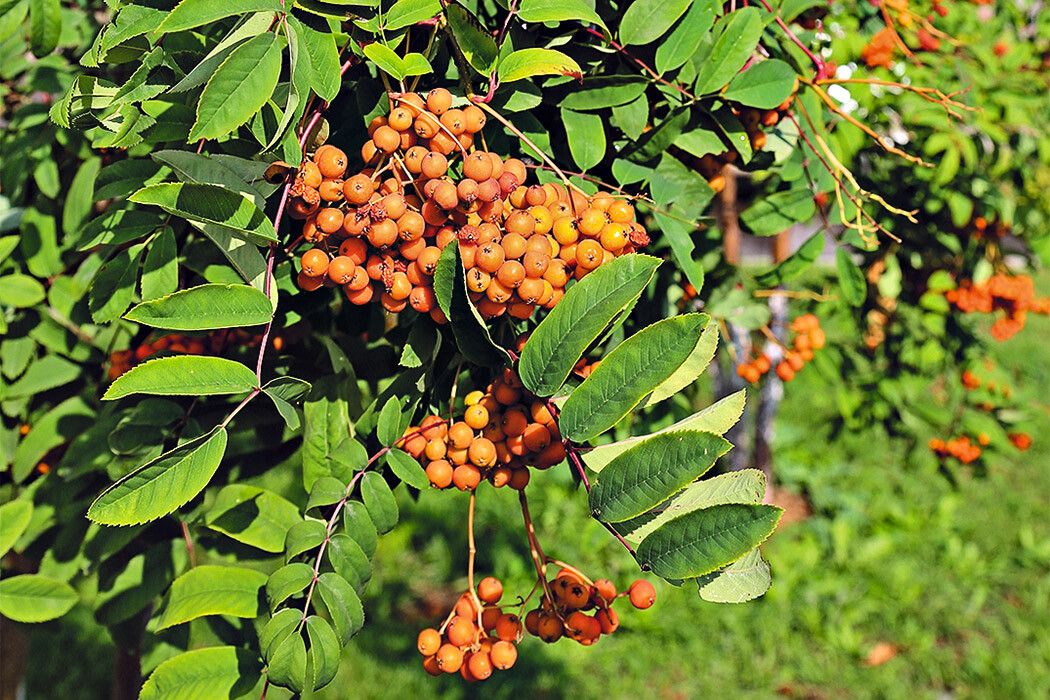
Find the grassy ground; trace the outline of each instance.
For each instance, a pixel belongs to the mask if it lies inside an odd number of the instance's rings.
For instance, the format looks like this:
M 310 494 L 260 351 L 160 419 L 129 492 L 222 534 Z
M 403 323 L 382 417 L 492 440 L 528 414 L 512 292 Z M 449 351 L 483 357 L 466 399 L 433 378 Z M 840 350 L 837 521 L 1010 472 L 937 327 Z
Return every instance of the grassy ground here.
M 530 638 L 521 643 L 516 668 L 479 685 L 467 686 L 457 677 L 431 678 L 421 670 L 413 642 L 419 629 L 436 623 L 465 582 L 464 496 L 425 492 L 418 504 L 404 503 L 404 522 L 382 541 L 365 604 L 369 622 L 347 651 L 336 683 L 316 695 L 329 700 L 379 698 L 603 698 L 850 698 L 921 699 L 1046 698 L 1050 692 L 1050 502 L 1050 419 L 1042 424 L 1029 451 L 993 461 L 986 479 L 963 479 L 955 490 L 937 472 L 903 468 L 903 445 L 875 430 L 841 434 L 830 441 L 827 425 L 834 409 L 813 372 L 803 372 L 790 388 L 778 424 L 775 469 L 784 488 L 807 496 L 814 515 L 782 528 L 763 549 L 774 570 L 774 587 L 762 600 L 736 607 L 700 602 L 693 587 L 658 586 L 657 606 L 647 611 L 622 610 L 622 629 L 590 649 L 565 641 L 550 647 Z M 529 489 L 537 530 L 552 556 L 571 561 L 593 575 L 625 584 L 638 575 L 629 558 L 586 513 L 581 495 L 572 491 L 566 474 L 547 474 L 543 487 Z M 528 590 L 529 560 L 519 525 L 514 495 L 486 489 L 478 501 L 479 572 L 499 575 L 513 594 Z M 33 635 L 29 697 L 58 697 L 53 669 L 72 666 L 79 698 L 88 686 L 104 687 L 111 653 L 87 646 L 69 627 L 49 626 Z M 1045 416 L 1050 415 L 1050 320 L 1031 316 L 1029 329 L 997 348 L 1002 362 L 1014 372 L 1014 387 Z M 885 663 L 869 667 L 865 661 L 880 642 L 897 652 Z M 103 661 L 77 671 L 77 657 Z M 288 697 L 273 689 L 268 698 Z

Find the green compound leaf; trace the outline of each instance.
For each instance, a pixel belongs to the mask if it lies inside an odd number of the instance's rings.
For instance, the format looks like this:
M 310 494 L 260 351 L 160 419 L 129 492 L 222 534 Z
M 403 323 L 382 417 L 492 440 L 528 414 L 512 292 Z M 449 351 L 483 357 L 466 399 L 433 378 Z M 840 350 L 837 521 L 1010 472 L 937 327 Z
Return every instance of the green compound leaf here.
M 285 560 L 289 561 L 297 555 L 320 546 L 327 536 L 326 526 L 323 522 L 316 520 L 303 520 L 291 527 L 286 535 L 285 546 Z
M 174 511 L 189 501 L 205 488 L 218 467 L 226 448 L 227 434 L 225 428 L 219 427 L 211 433 L 192 440 L 162 455 L 113 484 L 98 497 L 88 509 L 87 516 L 90 520 L 105 525 L 133 525 L 157 519 Z
M 631 308 L 652 278 L 661 260 L 645 255 L 633 254 L 619 257 L 601 266 L 574 285 L 542 321 L 527 341 L 520 359 L 519 370 L 523 382 L 530 391 L 542 397 L 551 397 L 561 388 L 576 362 L 609 324 Z
M 666 579 L 682 579 L 698 577 L 734 562 L 766 539 L 774 530 L 782 512 L 780 508 L 767 505 L 723 504 L 691 512 L 671 520 L 653 532 L 642 541 L 635 554 L 639 564 Z
M 289 529 L 300 520 L 299 509 L 289 501 L 276 494 L 261 488 L 244 484 L 230 484 L 220 491 L 205 518 L 206 526 L 244 544 L 272 553 L 283 552 L 285 539 Z
M 129 196 L 129 201 L 157 206 L 170 213 L 192 221 L 212 224 L 246 236 L 258 243 L 276 242 L 277 236 L 269 219 L 251 200 L 242 195 L 216 185 L 192 183 L 160 183 L 143 188 Z
M 171 330 L 192 331 L 252 326 L 266 324 L 272 318 L 272 307 L 269 298 L 255 287 L 244 285 L 205 284 L 136 305 L 125 314 L 126 319 L 153 327 Z
M 69 611 L 79 600 L 77 593 L 70 585 L 62 581 L 35 574 L 27 574 L 14 576 L 0 580 L 0 614 L 16 622 L 31 623 L 42 622 L 60 617 Z
M 239 567 L 203 565 L 191 569 L 173 581 L 165 599 L 156 629 L 162 629 L 208 615 L 225 615 L 243 618 L 255 618 L 263 613 L 262 592 L 268 577 L 260 572 Z
M 562 407 L 559 424 L 563 435 L 572 441 L 582 442 L 593 438 L 612 427 L 676 373 L 691 356 L 709 319 L 705 314 L 691 314 L 662 320 L 635 334 L 616 347 L 581 385 L 574 390 Z
M 535 48 L 528 48 L 515 51 L 504 58 L 500 63 L 497 72 L 500 83 L 508 83 L 540 75 L 559 75 L 582 79 L 582 70 L 576 61 L 564 53 L 553 49 Z
M 223 358 L 198 356 L 175 356 L 151 360 L 133 368 L 116 379 L 103 396 L 103 400 L 114 400 L 138 393 L 164 395 L 190 395 L 197 396 L 246 393 L 257 387 L 255 373 L 241 363 Z
M 708 471 L 718 458 L 730 450 L 732 445 L 722 437 L 709 433 L 676 431 L 658 434 L 631 447 L 612 461 L 601 473 L 588 495 L 592 516 L 600 521 L 612 523 L 634 518 L 659 505 Z
M 755 548 L 739 560 L 716 572 L 698 577 L 700 599 L 710 602 L 739 604 L 761 597 L 770 587 L 772 582 L 770 564 L 763 559 L 759 549 Z
M 375 472 L 366 472 L 360 480 L 362 497 L 369 516 L 380 534 L 388 532 L 396 525 L 399 515 L 398 507 L 393 494 L 383 477 Z
M 259 647 L 264 661 L 268 663 L 273 657 L 274 653 L 281 643 L 296 630 L 297 626 L 302 620 L 302 611 L 291 608 L 285 608 L 275 613 L 267 622 L 259 634 Z
M 239 697 L 253 688 L 259 680 L 262 670 L 255 652 L 245 649 L 229 646 L 197 649 L 180 654 L 160 664 L 145 682 L 138 700 L 223 700 L 234 697 Z

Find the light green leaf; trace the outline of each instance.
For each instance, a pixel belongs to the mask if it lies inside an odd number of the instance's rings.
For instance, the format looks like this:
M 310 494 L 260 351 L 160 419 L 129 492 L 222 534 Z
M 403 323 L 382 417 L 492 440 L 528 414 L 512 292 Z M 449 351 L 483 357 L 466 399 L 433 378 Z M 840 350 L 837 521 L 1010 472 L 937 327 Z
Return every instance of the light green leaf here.
M 686 12 L 692 0 L 634 0 L 628 8 L 620 22 L 619 30 L 621 43 L 626 46 L 648 44 L 662 35 Z
M 272 684 L 286 688 L 294 693 L 301 693 L 306 685 L 305 675 L 307 666 L 307 660 L 305 642 L 300 634 L 292 634 L 277 646 L 267 668 L 267 678 Z
M 386 30 L 396 30 L 434 17 L 440 13 L 442 6 L 440 0 L 398 0 L 381 16 Z
M 367 509 L 361 501 L 353 500 L 348 500 L 344 506 L 343 515 L 345 532 L 359 544 L 368 557 L 374 556 L 378 545 L 378 532 L 368 513 Z
M 175 356 L 150 360 L 133 368 L 116 379 L 103 396 L 103 400 L 112 400 L 138 393 L 164 395 L 186 395 L 197 396 L 246 393 L 257 387 L 255 373 L 241 363 L 223 358 L 200 356 Z
M 35 56 L 42 57 L 50 53 L 56 48 L 61 34 L 62 24 L 61 3 L 57 0 L 30 0 L 29 10 L 30 26 L 29 30 L 30 48 Z
M 684 363 L 665 381 L 655 388 L 642 407 L 651 406 L 675 395 L 680 391 L 694 382 L 705 370 L 713 358 L 717 348 L 718 338 L 718 325 L 708 322 L 694 348 Z
M 380 534 L 388 532 L 396 525 L 399 515 L 397 504 L 392 492 L 383 477 L 375 472 L 366 472 L 360 480 L 361 494 L 369 516 Z
M 262 614 L 261 592 L 267 581 L 267 576 L 260 572 L 240 567 L 227 566 L 202 565 L 191 569 L 173 581 L 162 605 L 157 626 L 158 630 L 209 615 L 224 615 L 243 618 L 254 618 Z
M 363 51 L 368 58 L 384 71 L 397 80 L 402 80 L 406 75 L 404 62 L 395 52 L 385 45 L 378 42 L 374 42 L 364 47 Z
M 192 142 L 201 139 L 216 139 L 228 134 L 244 124 L 261 109 L 273 93 L 280 75 L 283 45 L 274 34 L 266 32 L 250 39 L 232 51 L 209 79 L 202 93 L 196 109 L 196 119 L 190 131 L 188 140 Z
M 42 301 L 46 295 L 43 285 L 31 276 L 19 273 L 14 273 L 0 277 L 0 305 L 24 308 L 32 306 Z
M 573 367 L 583 353 L 612 321 L 632 306 L 652 278 L 661 260 L 648 256 L 636 254 L 619 257 L 600 267 L 575 284 L 543 320 L 529 338 L 520 357 L 519 372 L 523 382 L 529 390 L 541 397 L 550 397 L 561 388 Z
M 250 650 L 228 646 L 202 648 L 184 652 L 161 663 L 144 683 L 138 700 L 226 700 L 233 697 L 239 697 L 252 689 L 259 680 L 261 669 L 256 653 Z
M 245 285 L 207 284 L 174 293 L 159 299 L 142 303 L 134 307 L 124 315 L 128 320 L 154 327 L 172 330 L 193 331 L 252 326 L 266 324 L 271 318 L 271 303 L 265 294 L 253 287 Z
M 311 488 L 306 508 L 307 511 L 313 508 L 335 504 L 342 500 L 346 494 L 347 488 L 345 484 L 335 477 L 329 476 L 322 476 L 314 482 Z
M 664 578 L 681 579 L 697 577 L 732 563 L 765 540 L 774 530 L 782 512 L 780 508 L 767 505 L 723 504 L 690 512 L 669 521 L 642 540 L 636 552 L 638 563 Z
M 657 46 L 655 58 L 656 69 L 660 74 L 683 66 L 695 52 L 714 23 L 716 9 L 720 9 L 714 0 L 694 0 L 689 10 L 667 38 Z
M 26 574 L 13 576 L 0 580 L 0 614 L 16 622 L 36 623 L 54 619 L 66 614 L 79 600 L 76 591 L 65 582 L 39 575 Z
M 313 570 L 311 566 L 302 562 L 295 562 L 284 566 L 273 573 L 268 579 L 266 585 L 266 594 L 269 605 L 272 610 L 293 595 L 306 589 L 313 579 Z
M 285 560 L 289 561 L 296 556 L 320 546 L 327 536 L 327 529 L 323 522 L 316 520 L 303 520 L 290 527 L 285 540 Z
M 772 582 L 770 565 L 762 557 L 759 549 L 755 548 L 743 557 L 717 572 L 698 577 L 700 599 L 710 602 L 739 604 L 758 598 L 770 588 Z
M 143 266 L 141 282 L 141 298 L 147 301 L 159 298 L 172 293 L 178 288 L 178 271 L 177 250 L 174 232 L 170 227 L 165 227 L 149 246 Z
M 498 57 L 498 49 L 492 35 L 469 10 L 457 3 L 449 3 L 444 6 L 447 20 L 456 44 L 468 63 L 484 77 L 488 77 Z
M 285 13 L 287 10 L 279 0 L 229 0 L 219 3 L 208 0 L 182 0 L 169 14 L 157 29 L 160 32 L 168 34 L 208 24 L 227 17 L 246 14 L 252 12 Z
M 609 30 L 599 15 L 586 3 L 582 0 L 523 0 L 518 10 L 518 17 L 524 22 L 533 23 L 560 22 L 570 20 L 574 20 L 597 25 L 609 36 Z
M 722 97 L 727 100 L 739 103 L 743 105 L 763 109 L 774 109 L 791 95 L 795 87 L 796 73 L 786 62 L 776 59 L 768 59 L 755 64 L 732 79 Z
M 581 170 L 585 171 L 597 165 L 603 160 L 606 150 L 606 139 L 603 116 L 594 113 L 576 112 L 562 108 L 561 116 L 565 129 L 570 152 L 574 161 Z
M 81 374 L 81 367 L 57 355 L 47 355 L 31 364 L 23 376 L 12 384 L 4 388 L 3 395 L 4 399 L 18 398 L 35 394 L 64 385 L 78 378 Z
M 33 503 L 25 497 L 9 502 L 0 507 L 0 557 L 7 554 L 22 535 L 29 523 L 33 512 Z
M 627 339 L 610 352 L 586 380 L 572 392 L 562 407 L 559 424 L 562 434 L 569 439 L 580 442 L 592 439 L 614 425 L 650 395 L 654 389 L 670 378 L 692 354 L 709 319 L 706 315 L 691 314 L 661 320 Z
M 372 573 L 371 565 L 367 556 L 356 541 L 347 535 L 340 533 L 331 537 L 326 551 L 329 561 L 337 574 L 349 581 L 357 592 L 363 592 L 365 584 L 370 580 Z
M 282 497 L 265 489 L 245 484 L 229 484 L 221 490 L 205 516 L 206 526 L 244 544 L 272 553 L 283 551 L 286 535 L 289 529 L 301 519 L 298 507 Z
M 707 51 L 702 44 L 700 52 L 692 58 L 698 67 L 698 75 L 695 86 L 695 94 L 702 95 L 717 92 L 730 81 L 735 74 L 742 68 L 756 48 L 763 29 L 763 23 L 758 9 L 754 7 L 744 7 L 726 15 L 720 23 L 722 30 L 718 37 Z
M 535 48 L 528 48 L 515 51 L 507 56 L 500 62 L 497 72 L 498 79 L 502 83 L 508 83 L 539 75 L 560 75 L 582 79 L 582 70 L 576 61 L 562 52 L 553 49 Z
M 185 443 L 162 455 L 111 485 L 88 507 L 87 518 L 102 525 L 133 525 L 157 519 L 174 511 L 191 500 L 205 488 L 217 469 L 225 451 L 227 440 L 226 430 L 220 427 L 208 434 Z

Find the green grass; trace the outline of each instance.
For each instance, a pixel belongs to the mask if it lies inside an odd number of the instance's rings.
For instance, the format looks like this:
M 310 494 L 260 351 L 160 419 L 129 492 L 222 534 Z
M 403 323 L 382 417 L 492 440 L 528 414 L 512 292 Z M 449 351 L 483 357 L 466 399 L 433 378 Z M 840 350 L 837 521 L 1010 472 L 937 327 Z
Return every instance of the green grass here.
M 816 372 L 801 372 L 788 391 L 777 426 L 776 471 L 782 486 L 809 497 L 813 516 L 780 529 L 763 549 L 773 568 L 774 587 L 763 599 L 735 607 L 700 602 L 693 587 L 658 586 L 657 606 L 647 611 L 621 609 L 622 629 L 588 649 L 566 640 L 550 647 L 530 637 L 521 643 L 516 667 L 481 684 L 467 685 L 458 677 L 431 678 L 424 673 L 413 645 L 418 629 L 438 623 L 466 580 L 465 495 L 425 492 L 416 504 L 403 497 L 403 523 L 382 539 L 365 602 L 368 623 L 346 651 L 337 682 L 315 696 L 330 700 L 380 698 L 679 698 L 720 697 L 766 699 L 773 697 L 886 699 L 1045 698 L 1050 692 L 1050 479 L 1050 396 L 1049 319 L 1031 316 L 1025 332 L 994 348 L 1022 398 L 1037 408 L 1043 420 L 1029 451 L 992 459 L 986 478 L 963 478 L 955 489 L 933 467 L 905 467 L 904 444 L 875 429 L 829 436 L 834 407 Z M 638 574 L 629 557 L 587 514 L 583 494 L 575 492 L 562 469 L 539 477 L 529 492 L 537 530 L 550 554 L 624 586 Z M 530 565 L 514 494 L 482 489 L 477 517 L 478 571 L 500 575 L 511 595 L 529 590 Z M 87 697 L 86 686 L 105 687 L 99 666 L 77 671 L 80 658 L 110 664 L 113 651 L 99 648 L 104 634 L 80 643 L 52 623 L 34 631 L 28 697 L 70 697 L 54 681 L 52 668 L 69 668 L 69 679 L 81 678 L 72 696 Z M 869 669 L 863 661 L 880 640 L 898 646 L 899 654 L 887 663 Z M 271 690 L 268 698 L 287 698 L 283 691 Z

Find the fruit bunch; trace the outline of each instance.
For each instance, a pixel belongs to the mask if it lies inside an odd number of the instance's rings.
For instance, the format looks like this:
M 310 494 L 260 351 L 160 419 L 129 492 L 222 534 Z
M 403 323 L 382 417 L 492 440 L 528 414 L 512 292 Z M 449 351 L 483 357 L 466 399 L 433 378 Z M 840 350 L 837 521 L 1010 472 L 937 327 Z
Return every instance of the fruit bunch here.
M 408 428 L 398 446 L 420 461 L 431 484 L 440 490 L 454 485 L 462 491 L 473 491 L 485 478 L 496 487 L 508 486 L 519 491 L 529 483 L 529 467 L 543 470 L 558 464 L 565 458 L 566 452 L 556 421 L 547 403 L 528 392 L 515 371 L 508 368 L 483 391 L 471 391 L 465 398 L 465 411 L 459 420 L 447 421 L 436 415 L 426 416 L 419 425 Z
M 1000 309 L 1005 312 L 1004 316 L 996 320 L 991 329 L 992 336 L 1000 341 L 1010 338 L 1024 327 L 1027 311 L 1042 314 L 1050 313 L 1050 298 L 1034 298 L 1034 285 L 1030 277 L 1024 275 L 1010 276 L 1002 274 L 997 274 L 982 282 L 976 284 L 969 280 L 964 280 L 957 288 L 946 291 L 945 296 L 946 300 L 964 313 L 982 312 L 987 314 Z
M 783 382 L 790 382 L 801 368 L 814 357 L 814 351 L 822 349 L 826 341 L 825 332 L 819 327 L 819 320 L 814 314 L 805 314 L 794 319 L 788 328 L 795 334 L 792 343 L 792 349 L 784 349 L 784 359 L 777 364 L 776 373 Z M 771 369 L 771 360 L 767 354 L 761 353 L 753 360 L 737 365 L 737 375 L 750 383 L 756 383 Z
M 961 436 L 947 441 L 937 438 L 931 439 L 928 444 L 930 448 L 939 458 L 954 457 L 964 464 L 968 464 L 979 458 L 982 452 L 981 448 L 977 445 L 972 443 L 969 437 Z
M 351 175 L 347 154 L 332 145 L 321 146 L 300 168 L 290 191 L 290 215 L 303 220 L 303 238 L 314 246 L 302 255 L 298 284 L 308 292 L 324 286 L 342 286 L 351 304 L 363 305 L 378 297 L 385 309 L 396 313 L 408 306 L 445 323 L 433 290 L 433 277 L 444 247 L 457 240 L 467 276 L 468 292 L 482 316 L 490 319 L 507 313 L 518 319 L 528 318 L 536 307 L 552 308 L 560 299 L 570 278 L 578 279 L 609 260 L 648 244 L 649 238 L 628 201 L 604 192 L 592 196 L 556 183 L 526 185 L 526 166 L 519 160 L 474 148 L 474 137 L 485 126 L 486 114 L 474 104 L 454 108 L 452 94 L 440 87 L 423 97 L 413 92 L 390 96 L 390 114 L 373 119 L 360 155 L 363 166 Z
M 232 344 L 250 346 L 258 344 L 263 337 L 259 334 L 252 334 L 240 329 L 231 330 L 226 329 L 204 336 L 195 337 L 181 334 L 171 334 L 162 336 L 131 349 L 111 353 L 108 376 L 112 381 L 156 353 L 166 351 L 177 354 L 186 354 L 201 355 L 207 352 L 217 354 Z M 273 339 L 274 347 L 279 350 L 283 342 L 279 336 Z
M 617 594 L 615 585 L 607 579 L 592 581 L 572 567 L 563 567 L 545 586 L 551 595 L 525 616 L 525 629 L 546 643 L 553 643 L 566 636 L 584 646 L 590 646 L 597 642 L 602 634 L 612 634 L 619 626 L 619 616 L 611 606 L 618 598 L 627 596 L 634 607 L 645 610 L 655 603 L 655 588 L 647 581 L 639 579 L 633 582 L 627 592 Z
M 503 584 L 495 577 L 486 577 L 479 582 L 476 592 L 464 592 L 440 628 L 426 628 L 417 637 L 417 648 L 423 656 L 423 668 L 431 675 L 459 673 L 468 682 L 488 679 L 495 670 L 506 670 L 514 665 L 518 654 L 516 645 L 521 641 L 524 630 L 550 644 L 566 636 L 586 646 L 594 644 L 602 634 L 610 634 L 619 627 L 619 617 L 611 607 L 617 598 L 627 596 L 638 609 L 650 608 L 655 600 L 655 588 L 645 580 L 634 581 L 627 593 L 617 594 L 615 585 L 607 580 L 590 581 L 573 567 L 563 567 L 551 581 L 545 581 L 544 596 L 550 591 L 550 598 L 522 619 L 499 604 L 503 594 Z M 522 601 L 514 604 L 520 610 L 526 603 Z M 586 613 L 591 610 L 597 610 L 592 616 Z

